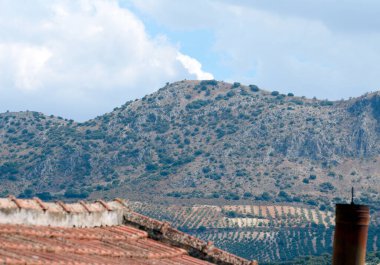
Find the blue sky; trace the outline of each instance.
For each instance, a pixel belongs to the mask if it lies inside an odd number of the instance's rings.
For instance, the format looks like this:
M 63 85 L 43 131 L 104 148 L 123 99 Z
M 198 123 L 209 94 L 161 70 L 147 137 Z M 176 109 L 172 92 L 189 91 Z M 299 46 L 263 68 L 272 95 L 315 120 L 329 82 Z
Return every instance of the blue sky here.
M 129 100 L 142 97 L 155 91 L 166 83 L 186 79 L 214 79 L 245 84 L 256 84 L 267 90 L 277 90 L 284 93 L 292 92 L 297 95 L 335 100 L 357 96 L 379 89 L 380 77 L 380 17 L 376 14 L 380 7 L 380 2 L 372 0 L 355 1 L 351 0 L 286 0 L 282 1 L 234 0 L 71 0 L 36 0 L 28 1 L 0 0 L 0 112 L 11 111 L 35 110 L 81 121 L 89 119 L 107 112 Z

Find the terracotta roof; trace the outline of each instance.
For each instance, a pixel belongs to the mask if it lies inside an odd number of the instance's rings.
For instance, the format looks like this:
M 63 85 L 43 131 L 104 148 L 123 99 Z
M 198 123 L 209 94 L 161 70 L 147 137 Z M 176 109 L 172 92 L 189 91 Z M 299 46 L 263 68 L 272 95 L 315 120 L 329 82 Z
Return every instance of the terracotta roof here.
M 68 204 L 62 202 L 48 203 L 35 199 L 23 200 L 10 197 L 8 198 L 0 198 L 0 264 L 141 264 L 226 264 L 247 265 L 257 264 L 257 261 L 249 261 L 219 249 L 210 242 L 206 242 L 172 228 L 169 224 L 141 215 L 130 210 L 127 203 L 119 199 L 110 202 L 98 201 L 93 203 L 83 202 Z

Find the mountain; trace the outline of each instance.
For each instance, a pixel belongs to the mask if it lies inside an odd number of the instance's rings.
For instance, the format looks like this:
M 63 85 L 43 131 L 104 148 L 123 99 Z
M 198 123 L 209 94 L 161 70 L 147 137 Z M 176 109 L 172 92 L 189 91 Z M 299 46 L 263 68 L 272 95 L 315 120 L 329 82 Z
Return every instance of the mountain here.
M 380 91 L 348 100 L 334 101 L 311 99 L 261 90 L 255 85 L 246 86 L 214 81 L 189 81 L 185 80 L 167 85 L 156 92 L 141 99 L 129 102 L 111 112 L 82 123 L 34 112 L 0 113 L 0 177 L 2 184 L 1 197 L 10 193 L 23 197 L 38 196 L 44 199 L 61 198 L 111 198 L 115 196 L 148 201 L 165 202 L 180 201 L 184 203 L 203 202 L 224 203 L 238 201 L 251 201 L 304 203 L 322 208 L 331 208 L 333 202 L 349 200 L 351 186 L 356 187 L 356 201 L 375 205 L 380 199 Z

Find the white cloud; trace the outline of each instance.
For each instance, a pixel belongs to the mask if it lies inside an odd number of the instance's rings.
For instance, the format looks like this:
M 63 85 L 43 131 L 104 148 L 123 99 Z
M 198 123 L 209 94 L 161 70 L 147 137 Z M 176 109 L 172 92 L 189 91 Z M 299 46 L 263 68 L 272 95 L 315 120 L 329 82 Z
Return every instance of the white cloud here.
M 380 7 L 380 2 L 371 0 L 364 0 L 368 5 L 349 0 L 341 2 L 323 0 L 297 1 L 287 1 L 223 0 L 219 1 L 207 0 L 179 1 L 159 0 L 151 0 L 139 1 L 135 0 L 135 5 L 140 11 L 152 18 L 159 24 L 176 31 L 184 31 L 204 29 L 210 30 L 214 35 L 214 46 L 208 49 L 219 54 L 220 62 L 227 70 L 228 76 L 219 76 L 217 72 L 212 72 L 217 79 L 247 83 L 255 83 L 268 89 L 294 93 L 311 97 L 338 99 L 344 97 L 357 96 L 369 91 L 379 89 L 380 79 L 380 53 L 378 48 L 380 44 L 380 19 L 376 12 Z M 182 13 L 197 9 L 197 12 L 190 12 L 187 17 Z M 208 65 L 205 60 L 202 65 Z
M 214 79 L 213 75 L 210 73 L 208 73 L 201 70 L 202 66 L 200 62 L 195 59 L 191 57 L 178 52 L 176 59 L 181 62 L 184 67 L 188 70 L 190 74 L 194 74 L 198 80 L 209 80 Z
M 0 68 L 4 74 L 7 72 L 9 78 L 14 81 L 14 88 L 20 90 L 28 91 L 38 89 L 41 84 L 40 80 L 46 71 L 46 64 L 52 54 L 49 50 L 43 47 L 19 44 L 0 44 L 0 60 L 2 67 Z
M 179 48 L 166 40 L 165 36 L 152 37 L 147 34 L 144 24 L 132 12 L 119 6 L 116 0 L 89 0 L 67 1 L 61 0 L 24 2 L 5 0 L 0 2 L 0 111 L 13 110 L 36 110 L 81 120 L 87 119 L 111 110 L 128 100 L 144 96 L 168 82 L 184 79 L 192 79 L 208 75 L 202 72 L 200 63 L 189 56 L 190 65 L 178 60 Z
M 0 112 L 11 110 L 36 110 L 82 120 L 104 113 L 128 100 L 144 96 L 166 83 L 183 79 L 208 79 L 213 78 L 246 83 L 255 83 L 265 88 L 304 95 L 335 99 L 359 95 L 367 91 L 378 89 L 380 81 L 380 51 L 380 19 L 376 12 L 380 6 L 379 1 L 365 0 L 366 5 L 349 0 L 344 0 L 344 4 L 327 0 L 293 1 L 219 0 L 175 0 L 127 0 L 131 9 L 121 8 L 116 0 L 80 0 L 76 1 L 56 0 L 47 1 L 43 0 L 25 1 L 1 0 L 0 5 Z M 212 53 L 208 60 L 214 60 L 216 53 L 220 59 L 213 64 L 223 69 L 223 76 L 214 70 L 212 75 L 202 70 L 202 66 L 209 66 L 206 61 L 199 62 L 180 50 L 181 43 L 173 44 L 164 36 L 150 36 L 141 20 L 129 10 L 137 10 L 160 28 L 183 33 L 191 31 L 204 30 L 212 34 L 213 46 L 209 47 L 200 39 L 192 39 L 202 49 Z

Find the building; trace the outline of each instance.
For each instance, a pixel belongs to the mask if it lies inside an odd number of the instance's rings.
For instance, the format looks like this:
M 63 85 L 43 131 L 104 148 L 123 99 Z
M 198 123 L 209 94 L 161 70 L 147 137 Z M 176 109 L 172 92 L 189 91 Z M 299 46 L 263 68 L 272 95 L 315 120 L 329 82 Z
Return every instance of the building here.
M 18 199 L 12 196 L 6 198 L 0 198 L 0 264 L 126 264 L 159 264 L 193 264 L 197 265 L 208 264 L 255 265 L 257 261 L 249 261 L 217 248 L 210 242 L 206 242 L 173 228 L 167 223 L 156 220 L 132 211 L 126 202 L 120 199 L 109 202 L 99 200 L 91 203 L 82 201 L 68 204 L 61 202 L 44 202 L 37 198 L 31 199 Z

